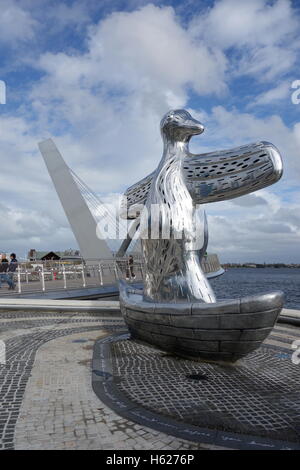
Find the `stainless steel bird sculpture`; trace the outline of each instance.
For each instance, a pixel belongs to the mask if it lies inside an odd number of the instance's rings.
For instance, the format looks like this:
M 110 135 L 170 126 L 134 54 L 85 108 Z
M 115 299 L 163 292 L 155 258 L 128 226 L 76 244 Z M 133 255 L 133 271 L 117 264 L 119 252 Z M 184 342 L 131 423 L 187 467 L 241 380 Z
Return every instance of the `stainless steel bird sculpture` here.
M 258 346 L 256 339 L 268 334 L 275 322 L 283 303 L 282 293 L 267 294 L 264 298 L 257 296 L 253 300 L 238 299 L 238 312 L 235 300 L 223 303 L 217 302 L 213 291 L 199 264 L 206 249 L 208 233 L 205 214 L 199 215 L 198 205 L 235 198 L 268 186 L 278 181 L 282 174 L 282 162 L 280 154 L 274 145 L 264 141 L 235 148 L 198 155 L 189 152 L 190 137 L 204 132 L 204 126 L 184 110 L 171 110 L 163 118 L 160 126 L 164 146 L 162 158 L 155 171 L 128 189 L 124 195 L 123 218 L 140 218 L 140 233 L 145 269 L 143 293 L 132 293 L 126 283 L 120 282 L 120 300 L 125 319 L 133 336 L 184 355 L 234 360 Z M 267 317 L 266 326 L 268 330 L 260 331 L 249 344 L 242 337 L 243 328 L 239 326 L 239 339 L 234 322 L 232 335 L 221 331 L 231 329 L 230 322 L 226 325 L 227 310 L 233 309 L 233 313 L 241 313 L 241 306 L 246 303 L 251 319 L 251 329 L 260 329 L 261 321 L 257 323 L 251 314 L 268 311 L 273 312 Z M 195 330 L 203 330 L 200 341 L 196 341 Z M 215 321 L 216 328 L 211 328 L 207 316 Z M 226 341 L 236 344 L 226 349 Z M 194 327 L 189 327 L 192 314 Z M 250 321 L 244 317 L 246 327 Z M 187 315 L 186 326 L 182 320 Z M 181 324 L 182 334 L 177 330 Z M 222 307 L 225 313 L 221 320 Z M 242 319 L 239 315 L 238 326 Z M 207 352 L 207 346 L 213 350 Z

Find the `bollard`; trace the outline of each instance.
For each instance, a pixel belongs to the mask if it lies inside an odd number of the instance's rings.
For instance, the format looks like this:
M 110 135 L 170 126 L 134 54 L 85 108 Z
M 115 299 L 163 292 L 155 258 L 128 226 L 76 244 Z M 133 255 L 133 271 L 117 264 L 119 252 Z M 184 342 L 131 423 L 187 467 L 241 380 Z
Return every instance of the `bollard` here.
M 21 269 L 18 265 L 17 270 L 17 277 L 18 289 L 18 293 L 21 293 L 21 273 L 20 271 Z
M 65 267 L 66 266 L 62 265 L 63 277 L 64 285 L 64 289 L 68 288 L 67 287 L 66 276 Z
M 98 267 L 99 266 L 98 272 L 99 271 L 100 284 L 102 287 L 103 283 L 103 276 L 102 267 L 100 263 L 99 263 Z
M 42 265 L 41 275 L 42 291 L 45 292 L 45 285 L 44 270 L 44 266 Z
M 82 275 L 83 287 L 86 287 L 86 283 L 84 271 L 84 266 L 82 263 Z

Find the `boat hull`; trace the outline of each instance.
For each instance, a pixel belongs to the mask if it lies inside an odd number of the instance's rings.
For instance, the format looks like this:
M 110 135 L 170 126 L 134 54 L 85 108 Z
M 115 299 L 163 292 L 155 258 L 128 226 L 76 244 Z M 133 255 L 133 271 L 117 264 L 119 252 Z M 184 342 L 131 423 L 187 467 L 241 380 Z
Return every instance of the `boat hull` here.
M 270 333 L 276 322 L 284 303 L 284 296 L 282 292 L 277 292 L 245 297 L 233 300 L 226 300 L 210 304 L 206 303 L 155 303 L 144 301 L 142 292 L 130 288 L 124 281 L 120 281 L 120 303 L 123 316 L 133 339 L 137 339 L 178 355 L 195 359 L 201 359 L 234 362 L 240 358 L 257 349 Z

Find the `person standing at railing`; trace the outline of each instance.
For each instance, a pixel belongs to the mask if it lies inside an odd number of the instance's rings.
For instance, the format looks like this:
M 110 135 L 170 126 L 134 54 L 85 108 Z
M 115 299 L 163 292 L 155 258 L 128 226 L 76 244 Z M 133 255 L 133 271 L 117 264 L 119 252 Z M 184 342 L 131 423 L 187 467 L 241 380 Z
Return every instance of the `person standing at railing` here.
M 129 280 L 130 278 L 135 279 L 135 275 L 133 270 L 133 266 L 134 262 L 133 257 L 131 254 L 128 259 L 128 267 L 126 271 L 126 280 Z
M 18 261 L 15 253 L 11 253 L 10 258 L 11 261 L 10 261 L 7 274 L 10 279 L 12 283 L 12 287 L 10 287 L 10 289 L 14 289 L 15 288 L 14 279 L 14 274 L 18 266 Z
M 7 273 L 9 267 L 9 263 L 6 257 L 6 254 L 2 254 L 1 258 L 2 258 L 0 265 L 0 289 L 1 287 L 1 283 L 3 282 L 7 282 L 8 285 L 10 290 L 14 289 L 14 287 L 15 287 L 13 282 L 10 278 Z

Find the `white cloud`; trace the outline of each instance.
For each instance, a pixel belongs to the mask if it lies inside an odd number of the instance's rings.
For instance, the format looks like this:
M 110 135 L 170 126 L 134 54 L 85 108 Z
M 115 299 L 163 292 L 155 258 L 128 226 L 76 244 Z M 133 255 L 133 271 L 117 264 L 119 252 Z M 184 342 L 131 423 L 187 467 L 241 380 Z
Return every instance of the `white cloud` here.
M 300 229 L 298 216 L 300 205 L 293 192 L 292 202 L 286 203 L 280 193 L 293 184 L 299 184 L 300 168 L 299 159 L 300 123 L 289 129 L 279 115 L 261 118 L 219 105 L 210 111 L 196 110 L 188 102 L 191 90 L 199 96 L 213 95 L 222 99 L 228 93 L 227 85 L 234 74 L 233 69 L 235 65 L 239 73 L 254 74 L 257 79 L 262 73 L 269 79 L 286 70 L 294 63 L 296 49 L 287 50 L 288 37 L 294 37 L 297 19 L 293 17 L 290 2 L 280 1 L 271 4 L 263 1 L 243 2 L 223 0 L 215 3 L 208 13 L 197 18 L 189 28 L 182 27 L 172 8 L 149 5 L 132 12 L 117 12 L 89 28 L 85 52 L 42 53 L 35 66 L 44 76 L 35 82 L 28 100 L 28 108 L 24 102 L 19 117 L 0 117 L 0 139 L 1 177 L 9 184 L 1 186 L 1 195 L 3 220 L 9 217 L 10 222 L 1 234 L 2 241 L 12 249 L 16 246 L 55 249 L 76 245 L 36 145 L 39 140 L 53 136 L 67 163 L 90 187 L 107 201 L 154 169 L 161 158 L 162 143 L 159 131 L 159 121 L 167 110 L 174 107 L 186 107 L 205 124 L 206 132 L 192 141 L 192 147 L 199 153 L 214 149 L 227 148 L 256 140 L 269 140 L 282 151 L 284 162 L 284 175 L 282 180 L 273 187 L 231 202 L 207 205 L 210 227 L 210 248 L 229 257 L 253 255 L 259 257 L 266 253 L 269 260 L 288 242 L 290 252 L 296 252 Z M 283 98 L 286 92 L 285 81 L 257 97 L 256 104 L 267 104 Z M 72 25 L 80 15 L 82 5 L 77 2 L 72 9 L 64 4 L 60 7 L 64 12 L 62 21 Z M 86 22 L 87 14 L 84 9 L 82 22 Z M 227 52 L 231 48 L 236 49 L 232 55 Z M 16 170 L 16 175 L 12 173 L 12 165 Z
M 224 50 L 233 47 L 243 48 L 246 46 L 266 46 L 280 44 L 288 38 L 296 31 L 298 24 L 290 1 L 286 0 L 277 0 L 271 4 L 265 0 L 251 0 L 251 2 L 242 2 L 239 0 L 221 0 L 214 3 L 212 7 L 208 9 L 207 13 L 193 19 L 190 27 L 194 35 L 200 35 Z
M 115 13 L 91 30 L 90 49 L 90 58 L 99 63 L 98 76 L 107 81 L 132 89 L 147 87 L 149 83 L 158 84 L 162 88 L 175 91 L 187 85 L 191 85 L 198 93 L 218 92 L 224 89 L 224 83 L 223 79 L 226 62 L 225 56 L 219 51 L 209 50 L 205 44 L 194 43 L 187 32 L 178 22 L 172 8 L 160 8 L 150 5 L 130 13 Z
M 46 213 L 42 213 L 41 210 L 34 210 L 18 207 L 11 205 L 6 205 L 0 204 L 1 231 L 0 246 L 1 251 L 8 252 L 14 251 L 23 257 L 29 248 L 58 250 L 62 247 L 71 246 L 76 247 L 76 243 L 73 235 L 69 228 L 62 227 L 58 224 L 56 219 L 52 219 L 50 215 Z
M 270 80 L 290 69 L 297 59 L 297 44 L 293 43 L 298 36 L 299 28 L 299 19 L 289 0 L 277 0 L 271 4 L 265 0 L 251 0 L 251 2 L 242 2 L 238 0 L 221 0 L 216 2 L 207 12 L 198 16 L 191 21 L 190 30 L 194 37 L 199 37 L 222 50 L 228 50 L 233 47 L 236 51 L 231 62 L 231 73 L 253 75 L 261 80 Z
M 262 196 L 258 196 L 255 194 L 250 194 L 245 196 L 237 198 L 232 200 L 232 204 L 233 204 L 244 207 L 251 207 L 256 206 L 263 205 L 267 204 L 267 202 Z
M 209 229 L 209 251 L 219 253 L 222 262 L 241 262 L 251 261 L 261 263 L 265 261 L 282 262 L 288 262 L 293 263 L 298 262 L 298 255 L 300 239 L 300 202 L 287 203 L 278 198 L 278 205 L 277 209 L 273 203 L 256 206 L 233 207 L 233 202 L 220 203 L 207 206 Z M 273 197 L 269 190 L 269 196 Z
M 266 46 L 261 48 L 251 49 L 249 51 L 245 51 L 240 60 L 235 66 L 237 67 L 236 71 L 233 71 L 233 75 L 254 75 L 260 82 L 272 81 L 279 76 L 281 76 L 290 71 L 293 66 L 296 62 L 298 53 L 291 47 Z
M 225 90 L 224 73 L 226 66 L 226 57 L 218 50 L 210 50 L 203 44 L 195 44 L 186 30 L 178 23 L 172 8 L 160 8 L 150 5 L 131 13 L 119 12 L 111 15 L 97 25 L 90 28 L 89 39 L 89 52 L 83 55 L 49 54 L 42 55 L 40 62 L 41 68 L 57 79 L 62 86 L 66 84 L 73 85 L 81 81 L 82 86 L 96 86 L 103 83 L 111 88 L 114 86 L 123 88 L 128 92 L 137 90 L 146 92 L 157 92 L 156 88 L 162 89 L 165 94 L 173 93 L 173 99 L 176 94 L 182 95 L 184 86 L 191 86 L 199 93 L 219 92 Z
M 57 29 L 57 30 L 61 29 L 65 27 L 75 26 L 76 29 L 87 23 L 91 20 L 90 15 L 88 9 L 88 5 L 84 2 L 76 1 L 69 5 L 64 3 L 59 2 L 54 5 L 48 5 L 47 7 L 46 14 L 48 19 L 52 20 L 52 24 L 53 30 Z
M 96 180 L 95 172 L 88 170 L 93 165 L 100 170 L 97 182 L 104 190 L 119 190 L 121 184 L 130 184 L 155 168 L 161 154 L 161 141 L 159 133 L 159 122 L 163 114 L 173 107 L 185 107 L 188 98 L 187 87 L 193 87 L 196 92 L 205 94 L 213 92 L 218 93 L 225 89 L 224 76 L 227 61 L 221 52 L 211 51 L 203 44 L 194 44 L 186 30 L 179 24 L 172 8 L 160 8 L 149 5 L 131 13 L 115 13 L 91 28 L 89 33 L 88 52 L 74 55 L 45 53 L 41 55 L 38 65 L 45 72 L 45 76 L 33 89 L 30 98 L 43 126 L 54 133 L 61 133 L 52 123 L 65 121 L 67 129 L 60 139 L 65 155 L 69 155 L 70 166 L 75 165 L 74 169 L 89 174 Z M 72 134 L 74 142 L 70 143 Z
M 283 82 L 276 86 L 277 87 L 272 88 L 265 92 L 260 94 L 255 98 L 253 102 L 249 104 L 248 108 L 259 105 L 266 105 L 275 103 L 288 98 L 291 94 L 291 83 L 289 82 Z
M 32 38 L 34 35 L 34 31 L 37 24 L 33 18 L 28 10 L 23 9 L 19 2 L 15 0 L 0 0 L 0 41 L 7 43 L 13 44 L 17 41 L 25 41 Z

